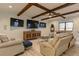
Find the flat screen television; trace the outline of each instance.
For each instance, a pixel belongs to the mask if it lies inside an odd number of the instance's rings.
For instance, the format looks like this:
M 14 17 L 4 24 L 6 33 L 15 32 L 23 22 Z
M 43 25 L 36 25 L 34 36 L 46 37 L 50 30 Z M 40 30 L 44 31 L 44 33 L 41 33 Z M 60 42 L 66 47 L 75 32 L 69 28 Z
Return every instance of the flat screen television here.
M 23 27 L 24 25 L 24 20 L 17 19 L 15 18 L 11 18 L 10 21 L 10 26 L 15 27 Z
M 27 20 L 27 28 L 38 28 L 39 26 L 39 22 L 34 20 Z
M 40 28 L 46 28 L 46 23 L 42 22 L 40 22 L 39 25 Z

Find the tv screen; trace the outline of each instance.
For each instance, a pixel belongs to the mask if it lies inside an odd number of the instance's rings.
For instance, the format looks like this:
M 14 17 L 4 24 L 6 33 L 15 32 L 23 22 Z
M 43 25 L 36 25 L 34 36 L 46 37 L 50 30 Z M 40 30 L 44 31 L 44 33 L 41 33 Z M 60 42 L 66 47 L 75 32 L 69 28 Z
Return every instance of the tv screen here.
M 27 20 L 27 28 L 38 28 L 39 24 L 39 22 L 34 20 Z
M 46 28 L 46 23 L 42 22 L 40 22 L 39 25 L 40 28 Z
M 10 22 L 10 26 L 17 27 L 23 27 L 24 25 L 24 21 L 19 19 L 13 18 L 11 18 Z

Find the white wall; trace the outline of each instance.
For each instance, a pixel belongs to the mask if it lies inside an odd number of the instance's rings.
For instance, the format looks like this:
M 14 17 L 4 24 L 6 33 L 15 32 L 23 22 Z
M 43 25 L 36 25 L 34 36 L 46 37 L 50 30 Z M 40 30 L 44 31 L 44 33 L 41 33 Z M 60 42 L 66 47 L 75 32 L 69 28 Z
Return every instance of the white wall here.
M 17 17 L 13 14 L 8 14 L 4 13 L 3 15 L 1 12 L 0 17 L 0 34 L 3 35 L 7 35 L 10 39 L 12 36 L 12 39 L 15 35 L 16 36 L 16 34 L 12 34 L 13 30 L 11 30 L 10 25 L 10 18 L 13 17 Z M 15 37 L 15 38 L 16 38 L 17 37 Z
M 79 17 L 76 17 L 72 19 L 74 23 L 74 30 L 73 30 L 76 40 L 76 41 L 79 45 Z
M 23 15 L 19 17 L 18 17 L 14 14 L 0 14 L 0 34 L 2 34 L 6 35 L 10 38 L 23 39 L 23 31 L 28 31 L 32 29 L 27 29 L 26 24 L 26 20 L 31 18 L 27 16 L 27 17 Z M 10 18 L 12 17 L 22 19 L 24 20 L 24 27 L 10 27 Z M 47 27 L 46 28 L 42 28 L 36 29 L 34 30 L 41 31 L 41 35 L 44 36 L 50 35 L 49 34 L 49 29 L 50 31 L 49 27 L 49 23 L 47 21 L 46 24 L 47 22 Z
M 49 36 L 50 30 L 50 24 L 46 22 L 46 28 L 40 28 L 37 30 L 41 31 L 41 36 Z

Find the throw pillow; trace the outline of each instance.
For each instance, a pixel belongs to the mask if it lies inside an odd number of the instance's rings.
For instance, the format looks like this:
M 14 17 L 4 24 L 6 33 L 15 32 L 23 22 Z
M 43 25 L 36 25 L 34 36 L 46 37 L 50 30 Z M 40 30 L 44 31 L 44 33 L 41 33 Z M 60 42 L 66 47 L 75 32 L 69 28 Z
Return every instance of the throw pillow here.
M 15 38 L 11 38 L 11 41 L 15 40 Z
M 57 35 L 53 38 L 53 41 L 52 39 L 50 43 L 52 46 L 56 46 L 55 45 L 59 39 L 59 36 Z
M 9 41 L 8 37 L 5 35 L 0 35 L 0 39 L 2 43 L 5 42 Z

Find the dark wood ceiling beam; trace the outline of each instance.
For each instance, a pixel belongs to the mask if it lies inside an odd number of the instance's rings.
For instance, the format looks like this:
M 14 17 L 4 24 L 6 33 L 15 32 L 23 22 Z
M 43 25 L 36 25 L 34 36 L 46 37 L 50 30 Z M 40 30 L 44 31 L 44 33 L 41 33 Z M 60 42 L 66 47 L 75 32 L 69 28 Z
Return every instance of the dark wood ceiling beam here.
M 30 3 L 33 5 L 46 11 L 49 11 L 49 9 L 37 3 Z
M 51 12 L 57 16 L 60 16 L 65 19 L 67 17 L 65 17 L 59 13 L 53 12 Z
M 74 10 L 76 11 L 73 11 L 61 14 L 62 15 L 67 15 L 79 12 L 79 10 Z M 54 16 L 50 18 L 48 17 L 40 20 L 45 20 L 58 17 L 60 16 Z
M 33 4 L 29 3 L 16 15 L 19 16 L 29 9 L 32 5 Z
M 49 12 L 51 11 L 47 8 L 37 3 L 31 3 L 31 4 L 44 10 Z M 59 16 L 63 18 L 66 18 L 64 16 L 59 13 L 57 13 L 53 11 L 50 13 L 54 13 L 52 14 Z
M 72 5 L 77 4 L 75 3 L 66 3 L 62 5 L 55 8 L 49 11 L 52 12 L 50 11 L 55 11 L 60 9 L 65 8 Z
M 32 17 L 33 18 L 35 18 L 46 14 L 50 12 L 55 11 L 66 7 L 76 4 L 74 3 L 66 3 L 62 5 L 50 10 L 51 11 L 47 11 L 45 12 Z

